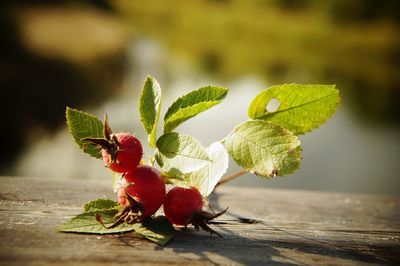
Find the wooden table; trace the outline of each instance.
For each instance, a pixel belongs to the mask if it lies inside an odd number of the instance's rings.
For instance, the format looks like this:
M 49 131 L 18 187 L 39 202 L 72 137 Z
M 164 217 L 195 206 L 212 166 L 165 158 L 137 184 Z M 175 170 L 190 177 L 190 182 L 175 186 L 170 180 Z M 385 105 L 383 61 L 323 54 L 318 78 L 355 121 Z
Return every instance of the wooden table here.
M 0 265 L 46 265 L 50 264 L 97 265 L 159 264 L 180 265 L 216 264 L 249 265 L 375 265 L 400 265 L 400 198 L 384 196 L 361 195 L 266 189 L 256 188 L 221 187 L 211 199 L 212 205 L 219 211 L 229 205 L 229 212 L 219 219 L 228 223 L 212 227 L 225 236 L 223 238 L 190 229 L 178 232 L 177 236 L 165 247 L 158 246 L 133 233 L 114 235 L 93 235 L 60 233 L 56 231 L 58 225 L 74 215 L 81 212 L 81 206 L 88 201 L 98 198 L 113 198 L 110 181 L 77 180 L 12 177 L 0 177 L 1 210 L 0 215 Z M 251 224 L 247 219 L 253 219 L 259 221 Z

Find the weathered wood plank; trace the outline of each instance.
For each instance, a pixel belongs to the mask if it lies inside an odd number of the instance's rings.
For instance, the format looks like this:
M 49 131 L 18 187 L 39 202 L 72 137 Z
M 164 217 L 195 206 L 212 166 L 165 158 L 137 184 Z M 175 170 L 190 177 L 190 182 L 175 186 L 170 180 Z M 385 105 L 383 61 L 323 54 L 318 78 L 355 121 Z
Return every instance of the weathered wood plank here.
M 11 177 L 1 177 L 0 182 L 0 265 L 39 265 L 54 264 L 95 265 L 114 264 L 123 265 L 136 264 L 145 265 L 158 264 L 197 265 L 201 264 L 302 265 L 373 265 L 380 264 L 393 265 L 400 264 L 400 198 L 381 196 L 359 195 L 247 188 L 223 187 L 212 197 L 211 204 L 219 211 L 229 205 L 229 212 L 220 219 L 228 224 L 213 227 L 225 236 L 222 238 L 189 229 L 180 231 L 174 240 L 164 248 L 142 239 L 133 233 L 104 236 L 60 233 L 56 231 L 57 226 L 72 216 L 81 212 L 81 207 L 85 202 L 97 198 L 114 198 L 108 181 L 69 180 Z M 238 218 L 250 218 L 259 221 L 251 224 L 239 222 Z

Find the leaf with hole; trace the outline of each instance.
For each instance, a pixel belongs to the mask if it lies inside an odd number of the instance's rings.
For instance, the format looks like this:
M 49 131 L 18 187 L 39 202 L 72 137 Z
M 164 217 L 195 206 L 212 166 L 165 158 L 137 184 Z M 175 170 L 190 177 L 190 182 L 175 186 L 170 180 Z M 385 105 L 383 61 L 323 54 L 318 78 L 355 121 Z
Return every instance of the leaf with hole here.
M 70 132 L 73 137 L 75 141 L 84 152 L 96 158 L 101 158 L 101 149 L 95 145 L 88 142 L 81 141 L 85 138 L 104 138 L 103 125 L 101 121 L 96 117 L 90 114 L 74 109 L 67 107 L 66 112 L 67 125 L 68 125 Z
M 279 126 L 263 120 L 251 120 L 238 125 L 227 137 L 224 143 L 228 151 L 234 160 L 247 171 L 263 177 L 274 177 L 277 175 L 283 176 L 294 172 L 300 166 L 301 152 L 300 142 L 296 136 L 291 132 Z
M 148 136 L 148 141 L 151 147 L 156 148 L 156 133 L 157 125 L 159 118 L 161 106 L 161 89 L 159 83 L 152 77 L 148 76 L 144 84 L 141 94 L 139 102 L 139 107 L 140 119 L 146 132 Z
M 228 92 L 228 89 L 220 87 L 214 86 L 206 86 L 193 91 L 177 99 L 169 108 L 166 113 L 164 117 L 164 133 L 172 132 L 174 129 L 185 121 L 210 108 L 216 105 L 222 101 L 226 96 Z
M 286 84 L 271 87 L 257 95 L 249 106 L 248 114 L 251 119 L 260 119 L 268 121 L 281 126 L 293 132 L 297 135 L 306 133 L 319 126 L 335 113 L 340 100 L 339 92 L 334 85 L 310 85 Z

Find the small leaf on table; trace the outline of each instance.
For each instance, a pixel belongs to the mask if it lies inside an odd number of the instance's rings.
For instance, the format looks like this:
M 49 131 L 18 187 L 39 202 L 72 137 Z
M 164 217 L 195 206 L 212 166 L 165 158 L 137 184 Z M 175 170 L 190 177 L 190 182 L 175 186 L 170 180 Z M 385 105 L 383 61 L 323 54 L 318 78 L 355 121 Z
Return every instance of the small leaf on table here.
M 106 228 L 100 223 L 96 220 L 96 215 L 100 215 L 103 222 L 105 226 L 111 226 L 115 221 L 114 215 L 119 211 L 116 209 L 110 209 L 106 210 L 102 210 L 93 212 L 86 212 L 78 215 L 70 219 L 70 220 L 59 226 L 59 230 L 63 232 L 85 233 L 96 234 L 104 234 L 119 233 L 131 231 L 135 229 L 134 225 L 123 223 L 113 228 L 109 229 Z
M 158 216 L 154 218 L 143 222 L 142 223 L 134 224 L 135 232 L 156 243 L 159 245 L 164 245 L 168 243 L 175 235 L 175 229 L 169 221 L 165 216 Z
M 115 201 L 107 199 L 99 199 L 86 203 L 84 206 L 84 213 L 78 215 L 72 218 L 63 224 L 59 226 L 58 230 L 62 232 L 97 234 L 107 234 L 120 233 L 134 231 L 147 239 L 156 243 L 159 245 L 165 245 L 175 236 L 175 229 L 165 216 L 159 216 L 143 221 L 142 223 L 128 224 L 124 222 L 113 228 L 108 229 L 103 226 L 109 227 L 116 222 L 115 214 L 116 215 L 120 207 Z M 104 226 L 96 219 L 96 216 L 100 216 Z

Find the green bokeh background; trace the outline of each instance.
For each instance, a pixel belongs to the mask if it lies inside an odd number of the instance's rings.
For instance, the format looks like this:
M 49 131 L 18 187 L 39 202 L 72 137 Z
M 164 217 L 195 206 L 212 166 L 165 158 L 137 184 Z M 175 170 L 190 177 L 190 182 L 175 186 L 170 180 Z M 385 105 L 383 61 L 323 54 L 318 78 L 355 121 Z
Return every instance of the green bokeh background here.
M 64 113 L 66 105 L 95 113 L 100 117 L 107 112 L 115 129 L 132 131 L 145 140 L 145 135 L 137 117 L 137 98 L 146 75 L 150 74 L 157 78 L 164 92 L 164 109 L 180 94 L 204 85 L 212 84 L 230 87 L 233 98 L 211 115 L 220 117 L 218 121 L 206 116 L 193 121 L 181 130 L 196 136 L 206 145 L 223 137 L 238 122 L 242 121 L 250 99 L 267 86 L 284 83 L 315 83 L 336 84 L 341 91 L 342 103 L 338 114 L 324 126 L 302 139 L 304 150 L 303 169 L 293 176 L 267 181 L 247 175 L 232 184 L 242 185 L 374 193 L 399 194 L 400 124 L 400 14 L 398 1 L 349 0 L 258 0 L 132 1 L 128 0 L 94 1 L 8 1 L 1 3 L 0 30 L 0 89 L 3 150 L 0 156 L 0 174 L 81 178 L 108 178 L 110 174 L 97 162 L 92 162 L 83 156 L 66 133 Z

